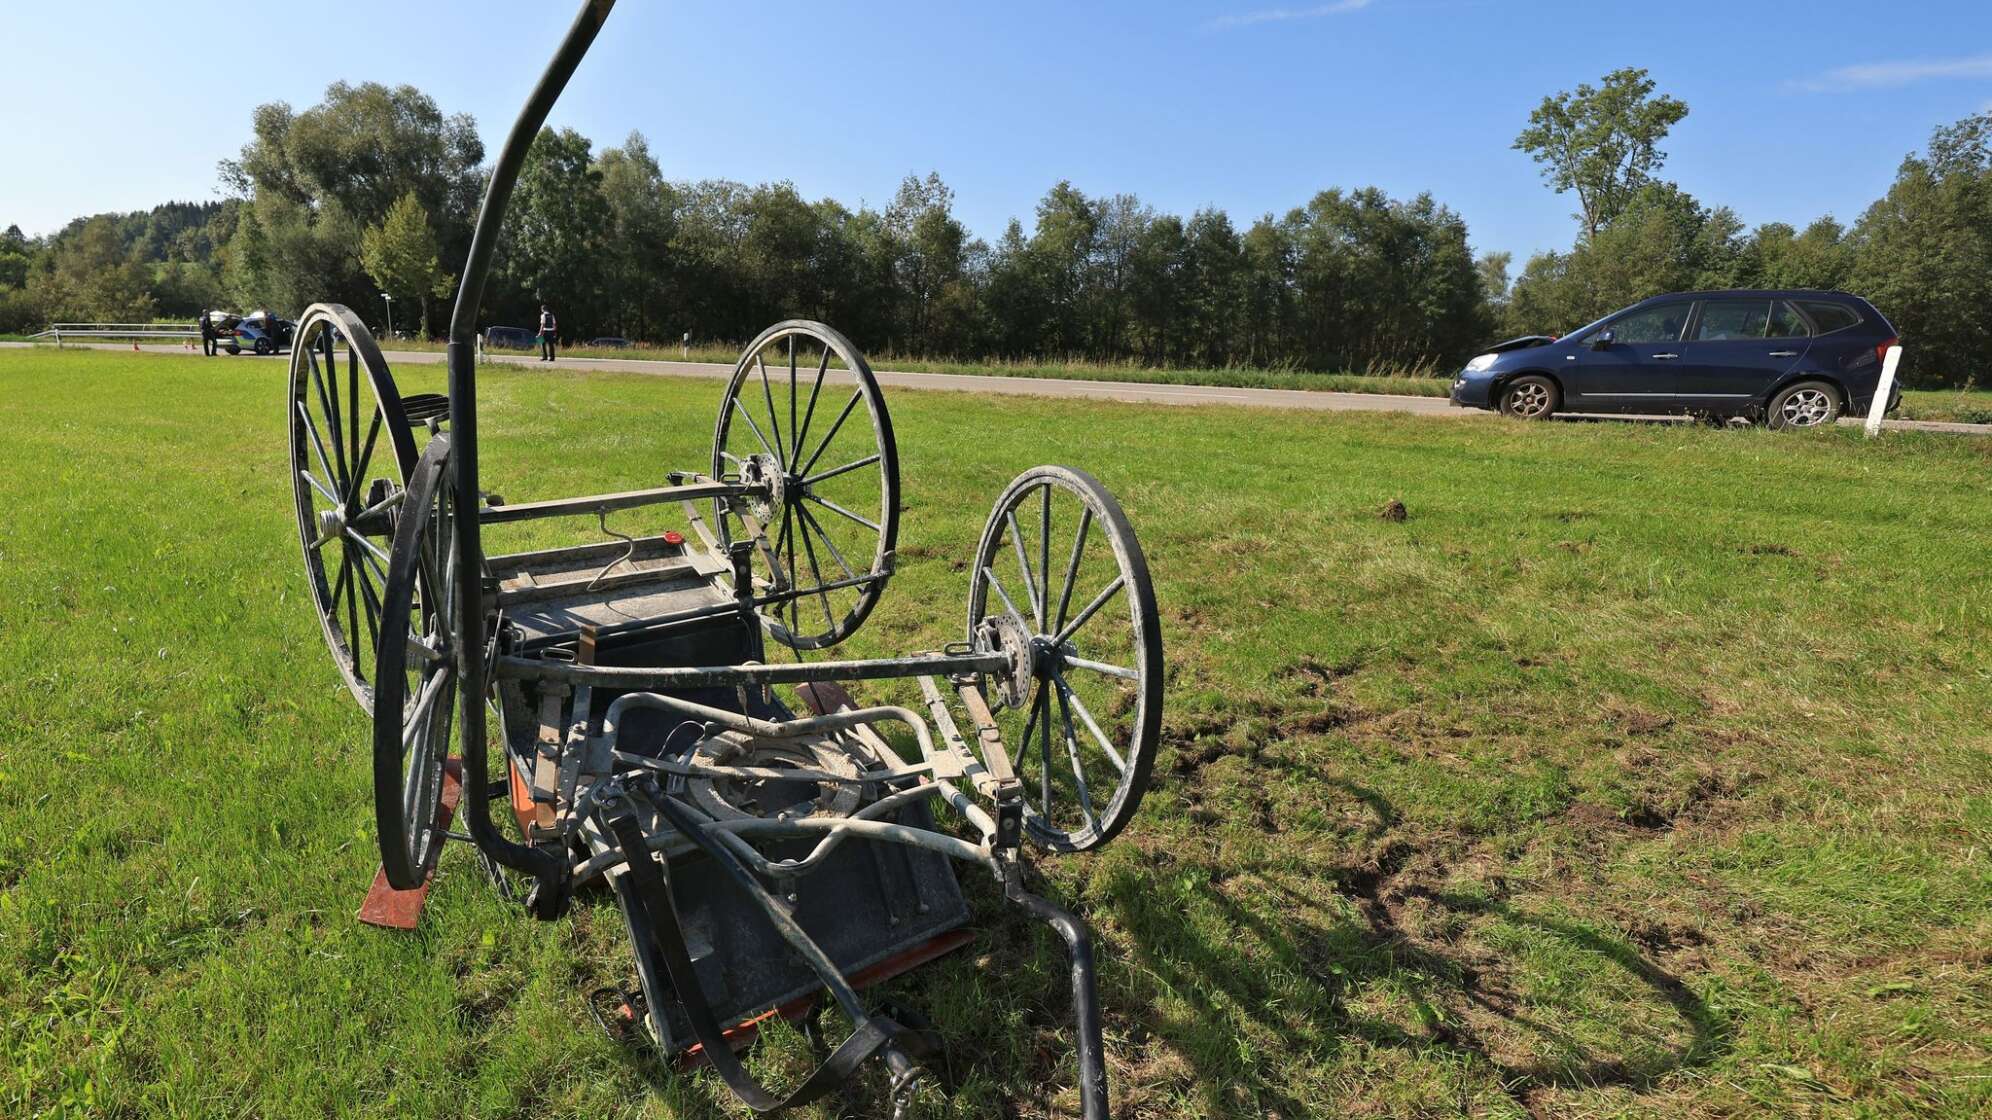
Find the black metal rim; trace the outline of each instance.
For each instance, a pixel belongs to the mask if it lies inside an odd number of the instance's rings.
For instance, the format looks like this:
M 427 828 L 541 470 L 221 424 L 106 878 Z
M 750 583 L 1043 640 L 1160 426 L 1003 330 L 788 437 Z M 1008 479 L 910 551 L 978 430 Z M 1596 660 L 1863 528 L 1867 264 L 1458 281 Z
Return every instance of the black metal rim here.
M 440 848 L 438 808 L 456 695 L 455 607 L 460 571 L 454 536 L 455 505 L 448 481 L 448 435 L 433 438 L 412 474 L 394 540 L 383 598 L 383 620 L 406 620 L 397 640 L 381 643 L 373 725 L 376 826 L 383 868 L 390 884 L 401 890 L 421 884 Z
M 1022 734 L 1007 743 L 1027 795 L 1026 832 L 1040 847 L 1056 852 L 1084 851 L 1112 840 L 1133 816 L 1149 783 L 1160 729 L 1163 664 L 1158 611 L 1144 554 L 1120 504 L 1094 477 L 1071 467 L 1041 466 L 1018 476 L 997 500 L 977 548 L 967 617 L 969 642 L 976 644 L 985 620 L 1000 611 L 1042 647 L 1018 710 L 1026 713 Z M 1124 721 L 1086 706 L 1068 677 L 1080 673 L 1103 676 L 1112 668 L 1126 674 Z M 1054 789 L 1054 722 L 1075 778 L 1071 791 L 1080 814 L 1075 827 L 1061 827 Z M 1102 628 L 1125 626 L 1132 666 L 1107 665 L 1077 657 Z M 1080 589 L 1075 578 L 1087 554 L 1110 548 L 1117 577 L 1095 588 Z M 1118 779 L 1103 808 L 1095 808 L 1083 772 L 1088 757 L 1112 765 Z M 1053 553 L 1053 507 L 1061 495 L 1078 508 L 1079 524 L 1068 545 Z M 1014 551 L 1023 586 L 1011 589 L 996 575 L 997 557 Z M 1035 564 L 1019 527 L 1019 516 L 1040 519 Z M 1035 783 L 1030 775 L 1033 738 L 1038 751 Z M 1125 733 L 1107 732 L 1102 717 Z M 1112 607 L 1116 598 L 1123 600 L 1126 614 Z M 1063 570 L 1056 582 L 1045 576 Z
M 736 365 L 716 421 L 712 477 L 737 476 L 756 468 L 749 458 L 775 461 L 783 497 L 769 509 L 767 559 L 776 596 L 762 613 L 764 627 L 773 639 L 797 649 L 825 649 L 854 634 L 875 606 L 891 573 L 899 513 L 898 459 L 890 417 L 874 375 L 864 357 L 848 339 L 823 323 L 793 319 L 774 325 L 748 345 Z M 872 436 L 869 452 L 844 462 L 825 462 L 825 455 L 861 402 L 866 408 Z M 877 507 L 859 512 L 814 491 L 830 479 L 865 481 L 875 473 L 878 481 Z M 716 501 L 713 520 L 722 546 L 751 535 L 737 512 Z M 838 401 L 823 393 L 833 356 L 850 376 L 851 395 Z M 817 362 L 798 365 L 798 351 L 805 343 L 822 352 Z M 828 526 L 858 525 L 846 534 L 842 549 Z M 757 457 L 739 454 L 758 447 Z M 811 612 L 822 610 L 820 627 Z
M 381 584 L 385 582 L 386 548 L 394 518 L 392 505 L 416 459 L 415 441 L 386 363 L 366 326 L 344 306 L 318 303 L 307 310 L 294 335 L 287 395 L 291 481 L 308 587 L 336 668 L 362 708 L 372 712 Z M 334 333 L 347 340 L 343 372 Z

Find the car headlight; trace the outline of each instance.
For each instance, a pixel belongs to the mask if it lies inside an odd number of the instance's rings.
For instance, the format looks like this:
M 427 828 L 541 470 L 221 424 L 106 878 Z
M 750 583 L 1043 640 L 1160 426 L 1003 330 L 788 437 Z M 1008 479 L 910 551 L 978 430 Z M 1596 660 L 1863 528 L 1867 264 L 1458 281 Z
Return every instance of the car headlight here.
M 1486 353 L 1478 356 L 1470 360 L 1465 367 L 1465 372 L 1470 373 L 1482 372 L 1490 368 L 1497 359 L 1498 355 L 1493 353 Z

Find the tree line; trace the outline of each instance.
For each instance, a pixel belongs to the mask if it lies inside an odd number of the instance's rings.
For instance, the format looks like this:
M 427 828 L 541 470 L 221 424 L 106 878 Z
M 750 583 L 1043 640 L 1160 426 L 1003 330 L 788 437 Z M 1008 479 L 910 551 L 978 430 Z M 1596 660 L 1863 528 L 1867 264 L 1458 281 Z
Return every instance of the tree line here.
M 1474 253 L 1463 218 L 1428 194 L 1400 200 L 1372 187 L 1324 190 L 1300 206 L 1241 225 L 1220 209 L 1164 214 L 1131 194 L 1089 196 L 1061 181 L 1039 199 L 1029 230 L 1014 218 L 992 243 L 973 235 L 953 213 L 953 193 L 938 175 L 908 176 L 880 209 L 803 197 L 793 184 L 667 180 L 641 133 L 602 149 L 572 130 L 543 130 L 529 153 L 500 239 L 481 324 L 532 325 L 541 301 L 555 305 L 567 336 L 738 343 L 781 317 L 821 318 L 875 353 L 936 358 L 1112 361 L 1164 366 L 1444 372 L 1498 336 L 1565 331 L 1659 291 L 1730 287 L 1832 287 L 1868 294 L 1905 335 L 1910 376 L 1926 382 L 1969 380 L 1986 371 L 1982 344 L 1992 311 L 1992 112 L 1937 129 L 1926 151 L 1906 157 L 1890 190 L 1848 227 L 1826 216 L 1801 229 L 1775 222 L 1748 229 L 1729 208 L 1706 206 L 1657 174 L 1666 158 L 1659 145 L 1689 109 L 1630 68 L 1544 99 L 1515 141 L 1579 207 L 1573 247 L 1535 255 L 1511 281 L 1508 253 Z M 33 330 L 50 321 L 189 317 L 202 307 L 299 309 L 320 299 L 347 303 L 377 324 L 391 295 L 397 328 L 430 336 L 442 330 L 488 170 L 476 125 L 413 87 L 335 83 L 317 106 L 262 105 L 252 114 L 250 142 L 220 169 L 224 200 L 81 218 L 46 239 L 0 233 L 0 331 Z

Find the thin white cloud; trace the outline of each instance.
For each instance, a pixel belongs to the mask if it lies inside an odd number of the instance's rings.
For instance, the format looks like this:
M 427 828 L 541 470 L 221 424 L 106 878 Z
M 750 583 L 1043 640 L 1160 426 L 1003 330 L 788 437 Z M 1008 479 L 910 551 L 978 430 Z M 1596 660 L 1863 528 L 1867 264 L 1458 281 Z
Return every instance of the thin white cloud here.
M 1848 66 L 1829 71 L 1820 77 L 1794 83 L 1798 88 L 1811 92 L 1827 92 L 1898 87 L 1920 82 L 1953 79 L 1992 79 L 1992 53 L 1956 58 L 1885 61 Z
M 1210 21 L 1205 27 L 1214 30 L 1255 25 L 1264 23 L 1308 20 L 1354 12 L 1369 6 L 1373 0 L 1337 0 L 1337 2 L 1299 8 L 1272 8 L 1221 16 Z

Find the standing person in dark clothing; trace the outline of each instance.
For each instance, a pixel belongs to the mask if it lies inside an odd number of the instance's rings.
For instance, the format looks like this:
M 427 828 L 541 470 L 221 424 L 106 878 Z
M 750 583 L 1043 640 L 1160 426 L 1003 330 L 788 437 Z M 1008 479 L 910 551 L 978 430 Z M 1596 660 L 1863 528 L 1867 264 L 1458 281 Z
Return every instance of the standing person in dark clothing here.
M 547 304 L 541 304 L 539 328 L 542 353 L 541 361 L 555 361 L 556 349 L 557 320 Z
M 209 310 L 203 309 L 200 313 L 197 326 L 202 342 L 204 356 L 215 356 L 217 352 L 217 337 L 211 319 Z

